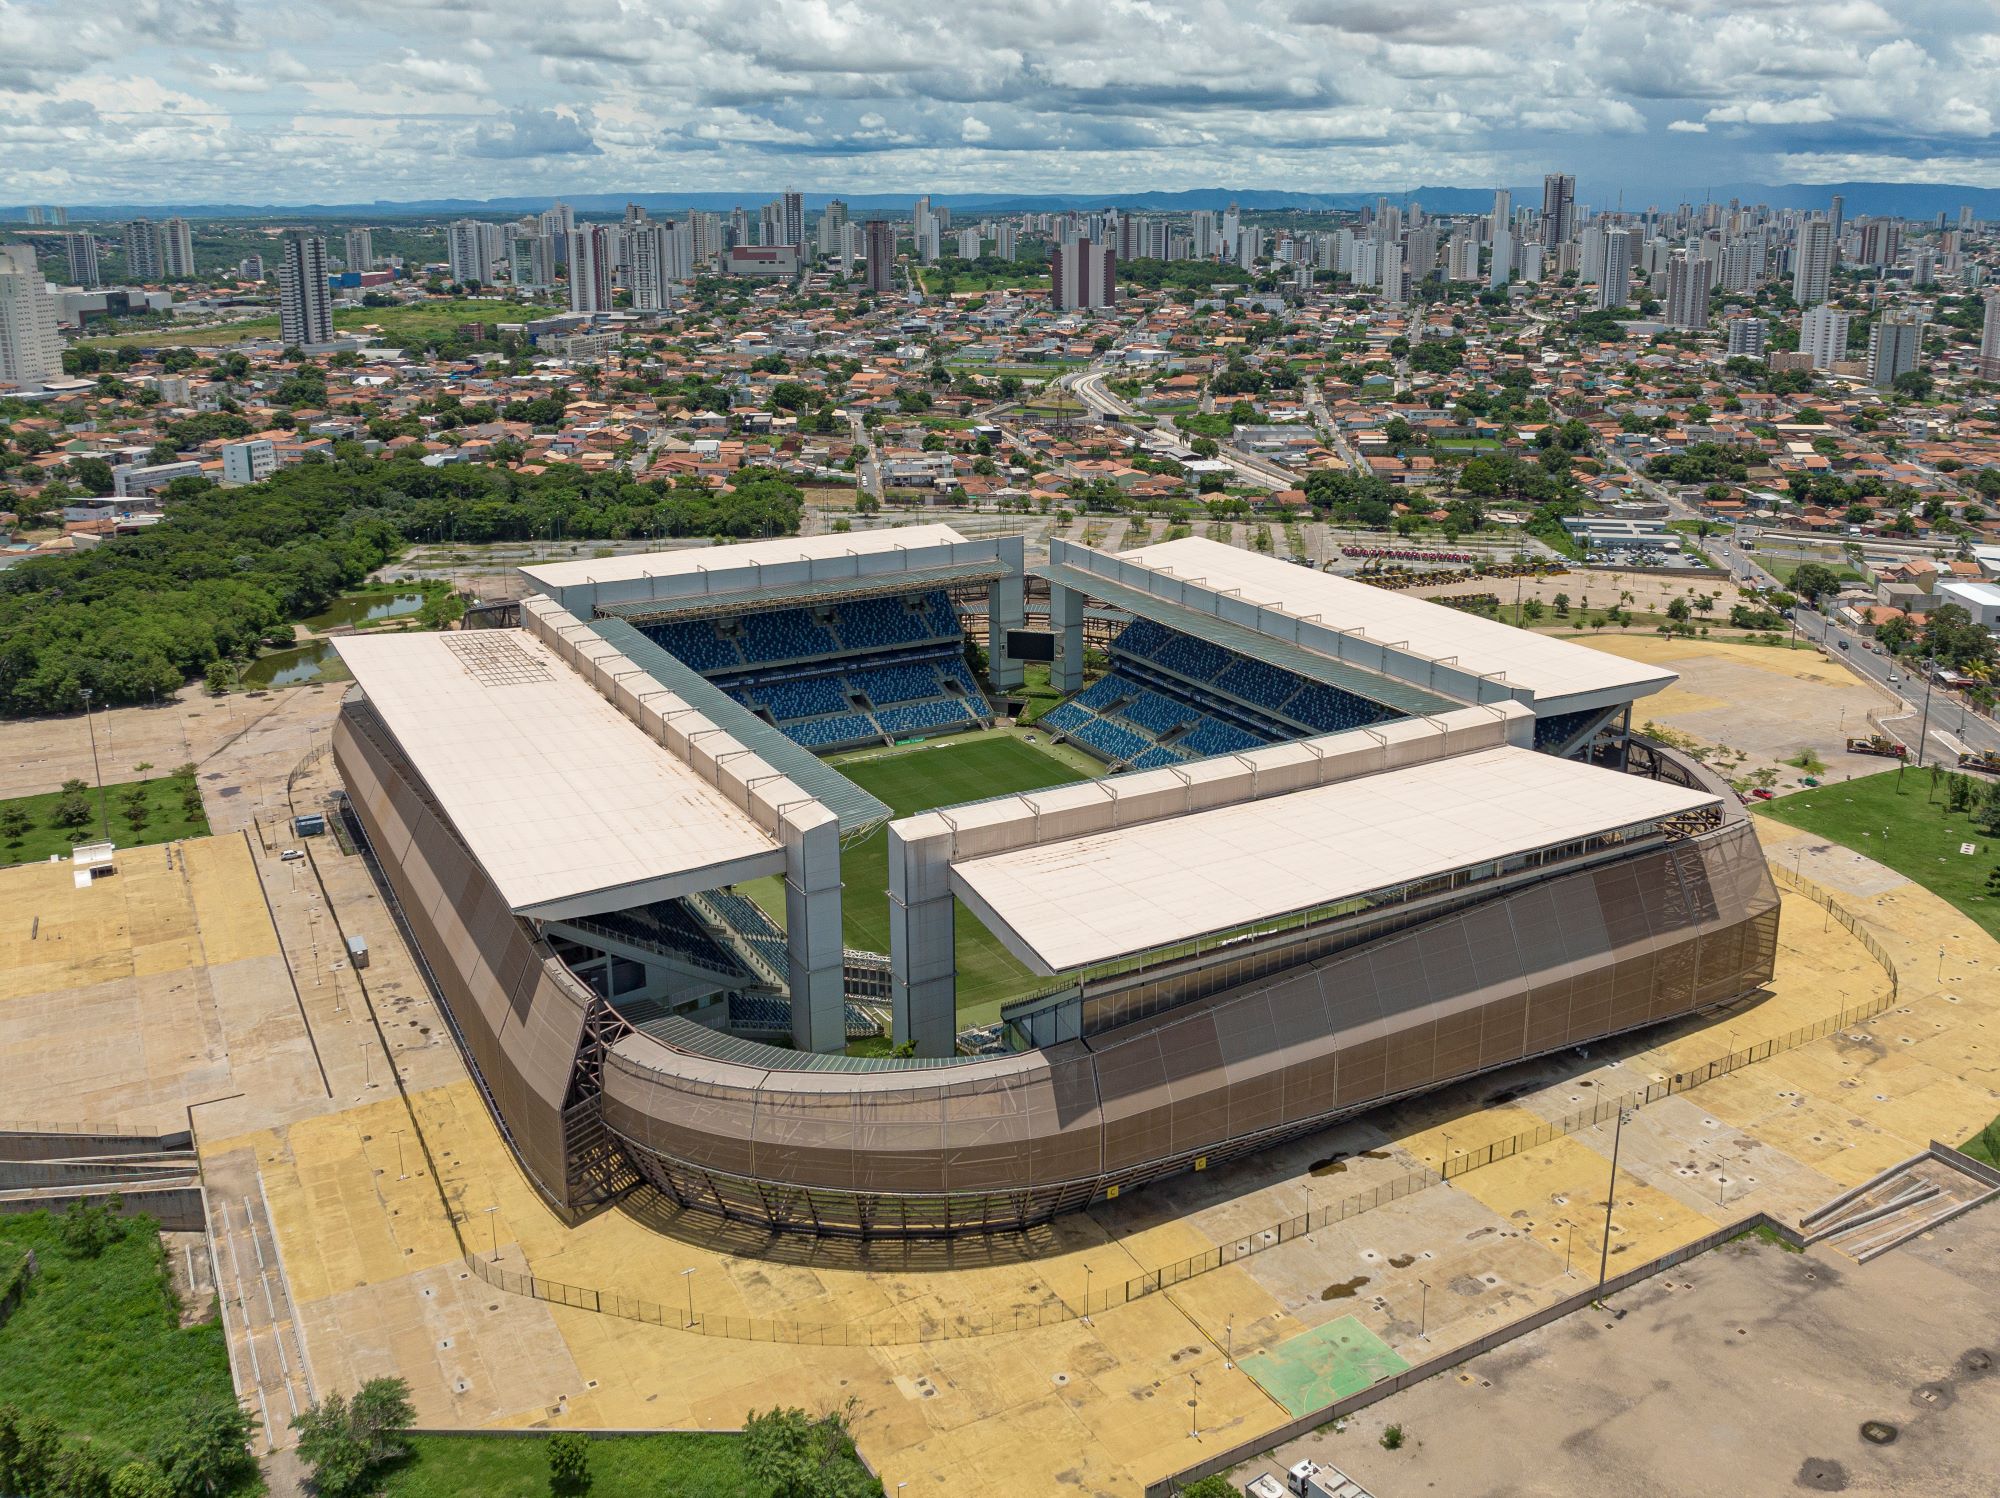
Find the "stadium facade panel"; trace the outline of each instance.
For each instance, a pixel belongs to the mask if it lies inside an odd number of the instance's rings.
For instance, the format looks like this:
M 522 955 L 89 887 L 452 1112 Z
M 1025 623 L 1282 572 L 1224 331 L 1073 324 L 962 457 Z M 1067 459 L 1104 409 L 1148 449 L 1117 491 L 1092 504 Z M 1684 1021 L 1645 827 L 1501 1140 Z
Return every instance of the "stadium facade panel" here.
M 838 838 L 873 816 L 831 808 L 790 746 L 813 747 L 798 725 L 837 721 L 846 709 L 814 683 L 837 675 L 846 705 L 879 717 L 932 688 L 967 702 L 927 652 L 955 628 L 936 570 L 970 567 L 987 579 L 991 637 L 1019 616 L 1019 547 L 969 542 L 940 527 L 889 537 L 789 541 L 540 569 L 521 612 L 526 650 L 385 638 L 360 646 L 332 745 L 354 823 L 497 1123 L 538 1192 L 572 1217 L 645 1183 L 682 1205 L 784 1231 L 861 1236 L 930 1236 L 1018 1228 L 1177 1172 L 1210 1168 L 1397 1098 L 1732 1001 L 1770 980 L 1779 899 L 1743 807 L 1707 770 L 1650 744 L 1635 761 L 1621 739 L 1608 767 L 1542 760 L 1661 683 L 1590 678 L 1587 693 L 1552 691 L 1559 654 L 1541 646 L 1474 673 L 1351 633 L 1317 653 L 1318 625 L 1285 612 L 1318 601 L 1321 587 L 1186 547 L 1151 572 L 1067 547 L 1071 597 L 1051 595 L 1059 634 L 1088 585 L 1170 598 L 1140 638 L 1174 680 L 1283 714 L 1381 677 L 1394 714 L 1337 731 L 906 819 L 889 828 L 893 1023 L 916 1057 L 845 1056 Z M 1289 825 L 1278 798 L 1331 807 L 1371 777 L 1476 781 L 1482 765 L 1525 765 L 1551 787 L 1545 837 L 1455 841 L 1422 866 L 1350 852 L 1354 871 L 1309 909 L 1269 891 L 1211 931 L 1208 906 L 1143 942 L 1093 946 L 1109 962 L 1063 969 L 1048 994 L 1007 1011 L 1016 1050 L 954 1055 L 952 893 L 979 858 L 1005 855 L 1018 874 L 1069 838 L 1156 843 L 1132 828 L 1167 821 L 1197 844 L 1204 827 Z M 616 761 L 627 789 L 594 816 L 677 798 L 676 829 L 708 817 L 761 829 L 726 871 L 703 847 L 669 854 L 665 838 L 620 855 L 659 860 L 619 879 L 591 859 L 588 838 L 551 842 L 548 794 L 585 783 L 576 766 Z M 783 858 L 787 932 L 732 926 L 733 881 Z M 790 1001 L 796 1050 L 730 1032 L 728 1015 Z M 1183 722 L 1136 685 L 1096 700 L 1134 728 Z M 526 869 L 501 801 L 536 800 L 538 864 Z M 1233 631 L 1277 640 L 1296 679 L 1252 669 Z M 574 757 L 537 717 L 573 699 Z M 1188 575 L 1247 567 L 1241 598 Z M 426 703 L 464 700 L 457 726 L 433 722 Z M 574 885 L 557 916 L 541 883 L 559 874 Z M 515 766 L 505 787 L 478 784 L 487 761 Z M 1372 590 L 1325 595 L 1359 617 Z M 1041 919 L 1020 903 L 988 924 Z M 783 663 L 776 695 L 755 655 Z M 1673 784 L 1641 793 L 1624 769 Z

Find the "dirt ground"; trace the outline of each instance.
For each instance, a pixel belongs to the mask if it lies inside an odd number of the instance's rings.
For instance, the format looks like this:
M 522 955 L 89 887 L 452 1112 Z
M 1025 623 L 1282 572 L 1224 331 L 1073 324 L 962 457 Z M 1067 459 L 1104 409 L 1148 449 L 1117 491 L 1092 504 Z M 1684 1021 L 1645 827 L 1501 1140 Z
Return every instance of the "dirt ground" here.
M 1705 572 L 1671 575 L 1580 568 L 1563 575 L 1518 579 L 1473 579 L 1447 586 L 1415 589 L 1415 596 L 1435 599 L 1492 592 L 1510 609 L 1517 598 L 1552 604 L 1557 594 L 1566 594 L 1573 610 L 1601 611 L 1617 603 L 1634 612 L 1663 613 L 1674 598 L 1687 598 L 1692 608 L 1698 595 L 1714 597 L 1714 612 L 1694 617 L 1716 624 L 1725 623 L 1732 605 L 1743 600 L 1741 588 L 1721 575 Z
M 1825 767 L 1815 777 L 1824 783 L 1879 771 L 1884 760 L 1846 752 L 1845 738 L 1871 734 L 1868 713 L 1896 710 L 1894 698 L 1815 650 L 1793 650 L 1754 645 L 1664 639 L 1657 636 L 1595 636 L 1581 637 L 1581 643 L 1629 659 L 1665 666 L 1681 674 L 1678 683 L 1634 705 L 1635 727 L 1652 720 L 1689 735 L 1715 750 L 1708 761 L 1735 781 L 1748 781 L 1760 768 L 1773 771 L 1775 789 L 1796 788 L 1808 770 L 1785 762 L 1809 749 Z
M 1443 1492 L 1458 1498 L 1562 1498 L 1608 1488 L 1638 1498 L 1812 1492 L 1978 1498 L 1992 1493 L 2000 1459 L 2000 1356 L 1994 1336 L 2000 1305 L 1990 1270 L 2000 1246 L 2000 1212 L 1987 1207 L 1957 1219 L 1863 1266 L 1825 1245 L 1800 1255 L 1752 1238 L 1725 1245 L 1611 1299 L 1608 1313 L 1584 1310 L 1371 1407 L 1336 1431 L 1319 1431 L 1232 1475 L 1237 1482 L 1306 1458 L 1332 1463 L 1377 1495 Z M 1861 1424 L 1874 1419 L 1897 1428 L 1890 1445 L 1862 1439 Z M 1405 1444 L 1390 1452 L 1379 1439 L 1389 1424 L 1401 1425 Z

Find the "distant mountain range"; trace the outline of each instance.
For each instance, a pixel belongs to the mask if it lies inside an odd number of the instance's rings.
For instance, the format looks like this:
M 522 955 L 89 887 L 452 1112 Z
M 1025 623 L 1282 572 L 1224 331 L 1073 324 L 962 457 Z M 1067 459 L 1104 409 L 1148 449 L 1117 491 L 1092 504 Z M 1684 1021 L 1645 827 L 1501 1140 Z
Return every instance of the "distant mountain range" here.
M 1315 192 L 1250 188 L 1207 188 L 1178 191 L 1113 191 L 1100 194 L 932 193 L 932 202 L 958 213 L 993 214 L 1115 208 L 1166 213 L 1225 209 L 1232 201 L 1245 210 L 1351 211 L 1384 199 L 1442 214 L 1477 213 L 1490 208 L 1494 188 L 1441 186 L 1392 191 Z M 1980 220 L 2000 219 L 2000 189 L 1934 184 L 1851 182 L 1807 185 L 1726 184 L 1706 190 L 1703 200 L 1767 204 L 1775 208 L 1825 208 L 1833 194 L 1843 196 L 1845 216 L 1870 215 L 1923 219 L 1943 212 L 1955 219 L 1960 207 L 1969 205 Z M 243 204 L 135 203 L 69 206 L 73 221 L 97 221 L 176 214 L 193 217 L 295 220 L 335 218 L 382 219 L 474 215 L 516 216 L 548 207 L 550 196 L 485 198 L 451 198 L 280 206 Z M 615 215 L 634 202 L 656 215 L 689 209 L 726 212 L 737 206 L 753 209 L 779 196 L 772 192 L 653 192 L 569 194 L 562 199 L 583 215 Z M 812 192 L 803 194 L 806 207 L 812 211 L 841 196 L 855 215 L 884 211 L 908 212 L 916 194 L 847 194 Z M 1668 207 L 1688 197 L 1654 197 L 1627 192 L 1627 208 Z M 1513 187 L 1516 206 L 1539 204 L 1540 182 Z M 26 220 L 26 207 L 0 209 L 0 222 L 19 224 Z M 1587 191 L 1579 191 L 1580 199 L 1604 207 Z

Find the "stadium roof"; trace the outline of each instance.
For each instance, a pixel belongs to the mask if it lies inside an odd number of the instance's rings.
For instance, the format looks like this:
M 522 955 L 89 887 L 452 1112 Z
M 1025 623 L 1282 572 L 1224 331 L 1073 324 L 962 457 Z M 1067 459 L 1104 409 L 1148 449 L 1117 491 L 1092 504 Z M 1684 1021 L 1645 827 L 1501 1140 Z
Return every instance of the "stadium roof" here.
M 591 622 L 589 627 L 634 663 L 838 816 L 842 836 L 883 823 L 893 815 L 889 807 L 771 724 L 762 719 L 622 619 L 604 619 Z
M 1094 597 L 1106 604 L 1253 659 L 1257 659 L 1412 716 L 1428 716 L 1458 708 L 1462 704 L 1416 686 L 1374 673 L 1307 649 L 1067 564 L 1056 563 L 1030 569 L 1035 575 Z
M 1055 974 L 1238 929 L 1513 855 L 1651 823 L 1718 802 L 1708 793 L 1510 747 L 1497 747 L 1285 794 L 953 863 L 951 887 L 1017 954 L 1043 974 Z
M 947 544 L 964 544 L 966 538 L 946 524 L 923 524 L 914 526 L 737 543 L 716 547 L 683 547 L 670 550 L 530 565 L 518 570 L 547 591 L 597 584 L 710 572 L 729 572 L 805 560 L 820 560 Z
M 1329 629 L 1360 631 L 1373 641 L 1395 643 L 1422 656 L 1451 661 L 1475 674 L 1498 673 L 1543 701 L 1610 691 L 1630 698 L 1659 691 L 1677 679 L 1674 671 L 1629 660 L 1579 644 L 1517 628 L 1421 599 L 1201 538 L 1191 537 L 1119 553 L 1119 561 L 1152 569 L 1170 569 L 1173 578 L 1304 618 L 1315 617 Z
M 1006 566 L 993 562 L 956 564 L 860 577 L 816 579 L 767 588 L 734 589 L 652 599 L 594 604 L 597 615 L 640 620 L 718 616 L 806 605 L 823 600 L 905 594 L 919 590 L 990 581 L 1005 575 Z
M 458 832 L 517 914 L 546 918 L 572 917 L 680 896 L 784 870 L 782 846 L 683 761 L 653 740 L 553 652 L 524 630 L 341 636 L 333 642 L 342 660 Z

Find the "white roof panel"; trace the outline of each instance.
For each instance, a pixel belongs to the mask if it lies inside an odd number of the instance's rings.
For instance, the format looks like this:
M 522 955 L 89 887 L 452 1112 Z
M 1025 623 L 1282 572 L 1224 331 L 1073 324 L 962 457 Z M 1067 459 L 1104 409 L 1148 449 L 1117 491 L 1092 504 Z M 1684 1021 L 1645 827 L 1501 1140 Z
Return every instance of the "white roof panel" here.
M 967 539 L 947 524 L 933 523 L 886 529 L 737 543 L 713 547 L 693 547 L 525 566 L 519 569 L 524 576 L 548 590 L 767 565 L 962 543 Z
M 1071 970 L 1225 931 L 1441 873 L 1713 805 L 1714 795 L 1513 747 L 1499 747 L 1281 795 L 952 864 L 952 887 L 1018 951 L 1050 973 Z
M 333 643 L 371 704 L 514 911 L 541 916 L 575 915 L 679 895 L 782 869 L 783 851 L 775 840 L 677 756 L 650 738 L 561 658 L 524 630 L 340 636 Z
M 1334 630 L 1359 630 L 1374 641 L 1401 645 L 1421 655 L 1452 662 L 1475 673 L 1503 673 L 1510 683 L 1530 689 L 1539 700 L 1611 691 L 1638 696 L 1660 690 L 1677 678 L 1674 671 L 1614 656 L 1567 640 L 1520 629 L 1424 600 L 1198 537 L 1190 537 L 1119 553 L 1119 560 L 1153 569 L 1167 569 L 1177 579 L 1320 622 Z

